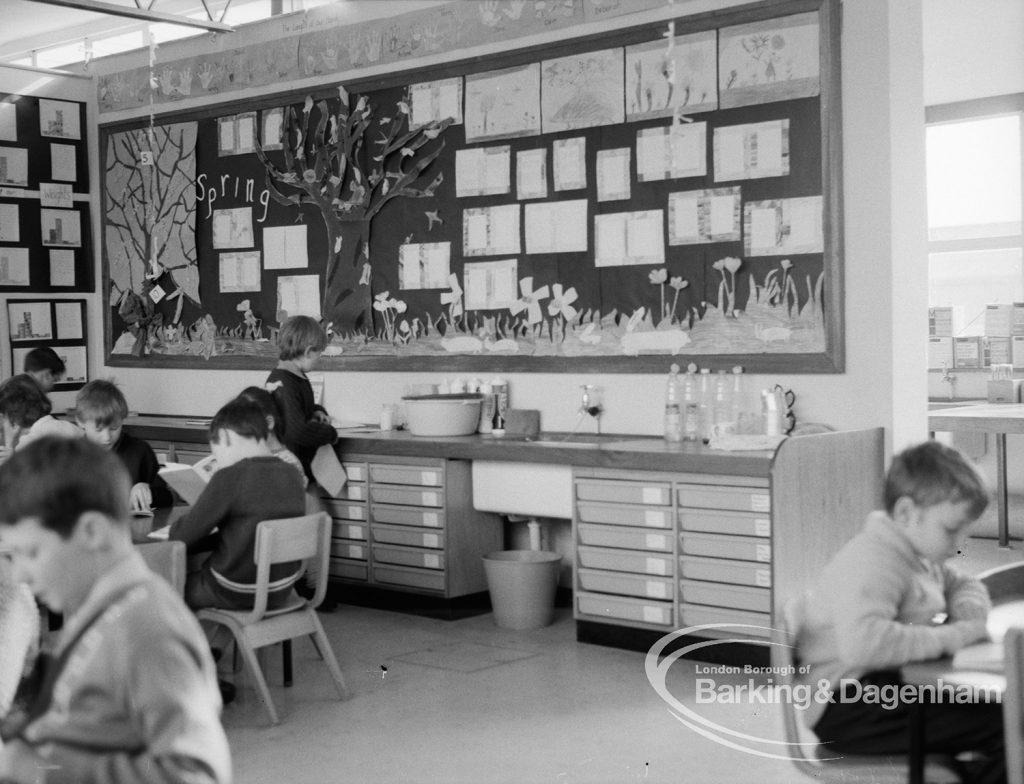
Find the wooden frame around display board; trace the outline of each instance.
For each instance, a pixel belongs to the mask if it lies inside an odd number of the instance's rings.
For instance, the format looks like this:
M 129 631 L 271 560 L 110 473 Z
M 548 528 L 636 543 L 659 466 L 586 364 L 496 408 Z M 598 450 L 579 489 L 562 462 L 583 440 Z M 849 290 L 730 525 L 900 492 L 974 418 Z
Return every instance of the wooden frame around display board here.
M 7 311 L 12 375 L 22 372 L 25 355 L 33 349 L 45 346 L 53 349 L 64 361 L 66 368 L 65 376 L 53 386 L 56 391 L 72 391 L 81 388 L 88 380 L 87 304 L 85 299 L 7 299 Z
M 845 368 L 841 151 L 839 0 L 770 0 L 611 31 L 422 69 L 161 116 L 153 129 L 145 119 L 101 126 L 105 351 L 111 367 L 268 368 L 277 361 L 276 335 L 283 315 L 308 306 L 332 337 L 321 370 L 480 372 L 662 372 L 671 362 L 772 373 L 833 373 Z M 480 117 L 479 81 L 519 70 L 538 80 L 536 127 L 495 133 Z M 371 168 L 382 145 L 402 159 L 398 167 L 342 184 L 332 201 L 329 140 L 360 125 L 359 165 Z M 602 61 L 622 85 L 622 121 L 588 122 L 594 102 L 609 91 L 574 90 L 562 77 Z M 340 205 L 364 185 L 372 191 L 402 190 L 357 231 Z M 122 193 L 153 193 L 147 175 L 174 167 L 164 200 L 148 213 L 119 202 Z M 409 130 L 421 96 L 443 106 L 438 91 L 456 82 L 460 124 L 427 113 Z M 492 154 L 505 157 L 498 188 L 466 189 L 466 181 Z M 715 97 L 698 99 L 685 70 L 700 61 Z M 166 225 L 125 229 L 125 215 L 169 214 Z M 676 80 L 652 88 L 639 74 L 668 73 L 674 57 Z M 522 184 L 526 165 L 543 158 L 532 192 Z M 691 168 L 677 169 L 677 147 L 693 143 Z M 659 174 L 650 154 L 664 136 L 665 171 Z M 575 247 L 562 247 L 569 220 L 577 220 Z M 577 159 L 576 179 L 560 169 Z

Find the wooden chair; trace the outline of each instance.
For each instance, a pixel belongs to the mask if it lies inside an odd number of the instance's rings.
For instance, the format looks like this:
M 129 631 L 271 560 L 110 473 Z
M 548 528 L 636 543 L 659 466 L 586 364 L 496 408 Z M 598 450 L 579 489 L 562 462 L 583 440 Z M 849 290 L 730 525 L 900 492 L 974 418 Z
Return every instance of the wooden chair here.
M 1012 601 L 1024 599 L 1024 560 L 991 568 L 978 574 L 977 577 L 986 587 L 994 605 Z
M 320 604 L 327 590 L 330 531 L 330 518 L 323 512 L 300 517 L 261 521 L 257 528 L 254 557 L 257 567 L 255 603 L 251 611 L 243 611 L 209 608 L 198 610 L 197 615 L 201 621 L 226 626 L 233 634 L 236 644 L 251 672 L 258 691 L 273 724 L 279 721 L 265 677 L 256 654 L 258 649 L 303 636 L 309 636 L 329 669 L 340 696 L 345 698 L 345 683 L 331 646 L 314 608 Z M 321 563 L 314 597 L 307 601 L 293 592 L 285 606 L 271 610 L 267 608 L 268 588 L 271 564 L 301 561 L 308 558 L 315 558 Z
M 786 747 L 795 766 L 800 772 L 822 784 L 907 784 L 910 762 L 905 755 L 850 755 L 831 751 L 817 741 L 810 729 L 804 728 L 793 701 L 779 699 L 782 706 Z M 802 597 L 796 597 L 786 603 L 780 617 L 781 623 L 774 629 L 770 651 L 775 683 L 781 685 L 783 694 L 789 692 L 794 679 L 792 674 L 800 664 L 795 644 L 802 614 Z M 929 754 L 925 768 L 925 781 L 929 784 L 958 784 L 962 780 L 952 767 L 952 759 Z
M 1006 690 L 1003 696 L 1003 710 L 1008 784 L 1024 784 L 1024 627 L 1017 626 L 1008 629 L 1003 640 L 1005 655 Z
M 158 541 L 138 544 L 136 548 L 152 571 L 164 577 L 181 596 L 183 596 L 186 576 L 186 546 L 184 542 L 178 541 Z

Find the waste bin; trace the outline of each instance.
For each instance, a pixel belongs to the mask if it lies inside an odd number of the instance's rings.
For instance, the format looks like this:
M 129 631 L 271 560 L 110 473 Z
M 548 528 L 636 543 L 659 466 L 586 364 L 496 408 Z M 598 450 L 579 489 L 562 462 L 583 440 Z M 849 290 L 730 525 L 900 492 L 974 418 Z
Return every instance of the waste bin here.
M 555 595 L 562 557 L 555 552 L 527 550 L 495 551 L 483 556 L 484 568 L 490 594 L 495 624 L 499 627 L 518 630 L 540 628 L 549 624 L 553 621 Z

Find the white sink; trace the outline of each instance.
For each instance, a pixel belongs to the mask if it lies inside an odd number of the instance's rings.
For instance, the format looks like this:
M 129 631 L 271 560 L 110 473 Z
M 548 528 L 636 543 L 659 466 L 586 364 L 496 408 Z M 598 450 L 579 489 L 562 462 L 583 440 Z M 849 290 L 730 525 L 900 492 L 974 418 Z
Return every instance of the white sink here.
M 474 460 L 472 464 L 473 505 L 477 510 L 534 517 L 546 517 L 572 519 L 572 467 L 566 465 Z

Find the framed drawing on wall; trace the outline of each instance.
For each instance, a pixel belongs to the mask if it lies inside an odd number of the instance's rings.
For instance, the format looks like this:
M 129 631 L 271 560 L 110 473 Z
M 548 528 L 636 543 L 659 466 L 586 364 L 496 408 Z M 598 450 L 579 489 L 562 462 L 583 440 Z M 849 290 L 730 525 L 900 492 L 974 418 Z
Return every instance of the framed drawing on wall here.
M 75 390 L 81 388 L 88 379 L 88 365 L 86 301 L 82 299 L 60 299 L 56 300 L 8 300 L 8 319 L 10 327 L 11 359 L 11 375 L 23 372 L 26 356 L 33 350 L 44 346 L 51 348 L 65 364 L 65 374 L 55 385 L 55 390 Z
M 394 72 L 236 104 L 170 112 L 151 130 L 143 117 L 102 128 L 104 348 L 111 366 L 254 368 L 274 365 L 278 330 L 289 313 L 320 318 L 330 339 L 320 367 L 326 370 L 662 373 L 671 362 L 772 373 L 828 373 L 844 371 L 839 0 L 767 0 L 763 2 L 629 26 L 528 48 Z M 464 125 L 439 109 L 426 124 L 411 124 L 408 107 L 414 90 L 461 79 Z M 260 126 L 251 118 L 272 115 L 280 133 L 265 146 L 234 145 L 241 117 L 246 131 Z M 133 165 L 145 144 L 172 174 L 155 187 L 153 169 Z M 53 217 L 49 239 L 66 243 L 75 232 Z M 152 228 L 139 219 L 155 209 L 172 217 Z M 500 100 L 479 85 L 502 84 Z M 132 203 L 133 194 L 146 194 L 147 204 Z M 356 148 L 372 154 L 346 158 Z

